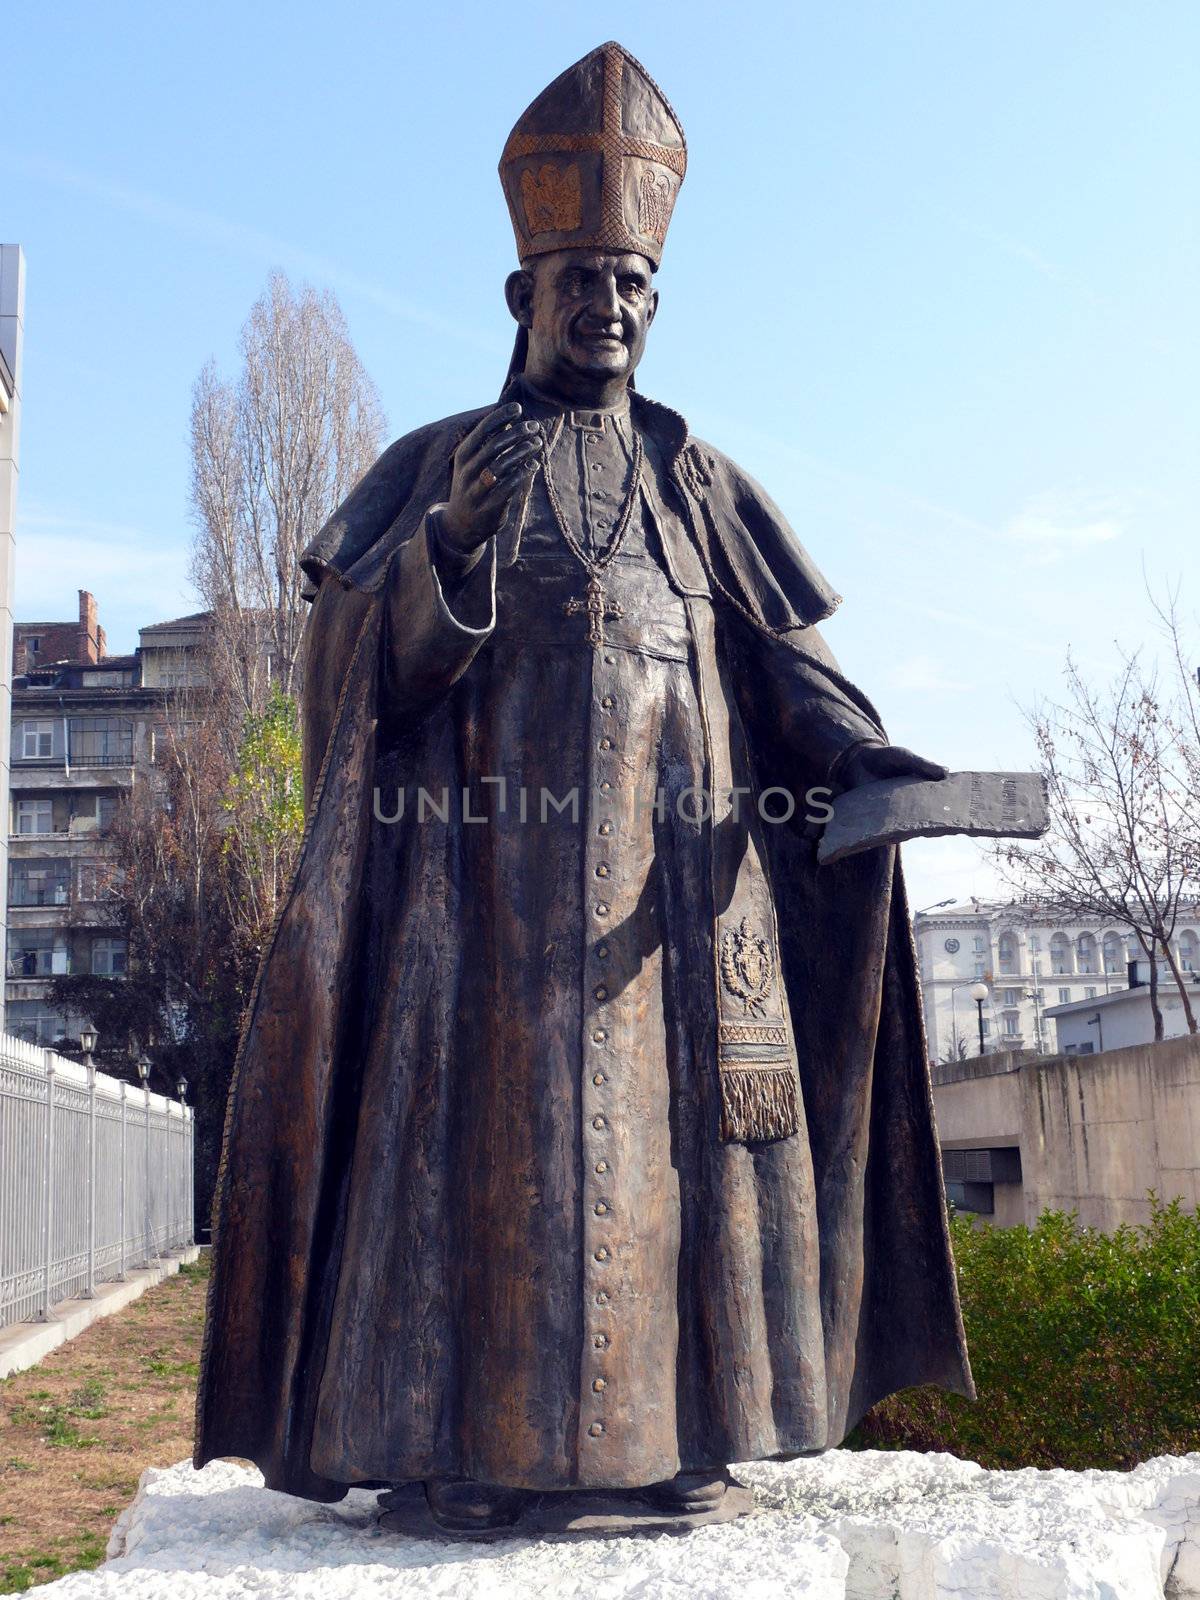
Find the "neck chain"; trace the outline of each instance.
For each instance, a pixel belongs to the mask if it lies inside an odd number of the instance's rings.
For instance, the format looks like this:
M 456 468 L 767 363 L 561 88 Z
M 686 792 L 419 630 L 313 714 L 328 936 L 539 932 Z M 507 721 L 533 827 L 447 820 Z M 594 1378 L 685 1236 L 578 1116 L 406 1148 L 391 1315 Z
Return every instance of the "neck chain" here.
M 604 570 L 616 555 L 623 541 L 630 522 L 641 481 L 643 458 L 643 446 L 637 429 L 633 427 L 632 466 L 631 482 L 611 537 L 602 554 L 594 557 L 588 554 L 573 534 L 563 511 L 552 477 L 550 458 L 562 435 L 566 417 L 559 417 L 553 437 L 547 445 L 543 463 L 543 475 L 548 498 L 554 519 L 566 544 L 585 568 L 594 575 Z

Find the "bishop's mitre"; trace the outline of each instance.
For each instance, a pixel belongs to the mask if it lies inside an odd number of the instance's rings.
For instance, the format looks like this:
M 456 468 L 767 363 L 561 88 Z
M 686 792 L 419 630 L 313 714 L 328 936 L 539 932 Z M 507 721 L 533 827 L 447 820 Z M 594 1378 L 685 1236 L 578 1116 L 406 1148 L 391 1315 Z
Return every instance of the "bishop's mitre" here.
M 499 168 L 521 260 L 561 249 L 598 249 L 611 252 L 637 252 L 658 265 L 675 200 L 686 170 L 686 143 L 683 130 L 667 99 L 638 61 L 616 42 L 608 42 L 589 53 L 546 87 L 521 116 L 506 142 Z

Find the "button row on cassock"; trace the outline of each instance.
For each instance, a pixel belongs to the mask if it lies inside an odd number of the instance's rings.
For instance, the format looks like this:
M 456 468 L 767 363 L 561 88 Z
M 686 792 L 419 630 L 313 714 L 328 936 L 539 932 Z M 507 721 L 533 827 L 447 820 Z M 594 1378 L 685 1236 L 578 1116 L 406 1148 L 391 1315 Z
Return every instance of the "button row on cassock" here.
M 610 1122 L 603 1108 L 611 1074 L 610 1037 L 606 1008 L 612 996 L 607 981 L 591 981 L 591 999 L 594 1005 L 587 1030 L 592 1057 L 590 1093 L 594 1114 L 590 1120 L 592 1134 L 589 1232 L 593 1241 L 591 1274 L 602 1275 L 614 1266 L 615 1243 L 611 1234 L 597 1233 L 608 1228 L 613 1221 Z M 614 792 L 618 745 L 609 726 L 617 698 L 602 681 L 612 676 L 603 669 L 617 665 L 614 654 L 606 652 L 593 658 L 593 687 L 604 729 L 594 747 L 599 783 L 591 787 L 604 797 Z M 595 1325 L 591 1332 L 591 1370 L 585 1384 L 591 1396 L 586 1436 L 593 1441 L 605 1437 L 608 1425 L 603 1402 L 611 1381 L 610 1372 L 594 1366 L 613 1345 L 610 1327 Z M 592 950 L 594 962 L 589 980 L 599 979 L 611 955 L 611 946 L 602 936 Z M 612 884 L 615 875 L 612 861 L 591 859 L 591 877 Z M 612 1299 L 609 1289 L 599 1288 L 593 1300 L 601 1316 L 611 1323 Z M 613 911 L 610 901 L 597 898 L 592 907 L 595 921 L 603 925 Z M 610 839 L 615 829 L 611 817 L 601 816 L 594 831 L 597 838 Z

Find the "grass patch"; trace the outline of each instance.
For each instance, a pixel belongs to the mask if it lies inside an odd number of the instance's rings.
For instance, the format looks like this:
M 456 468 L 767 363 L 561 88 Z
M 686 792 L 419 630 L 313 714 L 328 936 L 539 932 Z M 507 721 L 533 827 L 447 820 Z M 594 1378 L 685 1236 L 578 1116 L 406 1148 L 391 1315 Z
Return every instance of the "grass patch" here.
M 46 1357 L 35 1369 L 0 1381 L 0 1587 L 0 1594 L 19 1594 L 75 1570 L 92 1568 L 102 1561 L 114 1516 L 133 1497 L 143 1467 L 170 1465 L 191 1455 L 192 1420 L 208 1266 L 208 1253 L 146 1293 L 129 1309 L 99 1322 Z

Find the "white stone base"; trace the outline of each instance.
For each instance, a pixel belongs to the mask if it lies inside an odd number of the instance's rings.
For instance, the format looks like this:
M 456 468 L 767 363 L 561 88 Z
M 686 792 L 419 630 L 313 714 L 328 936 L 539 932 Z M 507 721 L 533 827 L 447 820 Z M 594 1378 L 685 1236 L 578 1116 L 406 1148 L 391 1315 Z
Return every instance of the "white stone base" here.
M 106 1565 L 95 1572 L 72 1574 L 38 1592 L 58 1600 L 357 1600 L 361 1597 L 463 1597 L 472 1600 L 824 1600 L 1163 1600 L 1200 1600 L 1200 1455 L 1158 1458 L 1130 1472 L 992 1472 L 945 1454 L 834 1451 L 822 1457 L 786 1464 L 758 1463 L 734 1469 L 755 1490 L 756 1512 L 740 1520 L 682 1535 L 535 1539 L 518 1536 L 482 1546 L 386 1534 L 376 1526 L 375 1493 L 354 1491 L 339 1505 L 325 1506 L 265 1491 L 257 1472 L 222 1461 L 196 1474 L 188 1464 L 144 1473 L 136 1499 L 115 1524 Z

